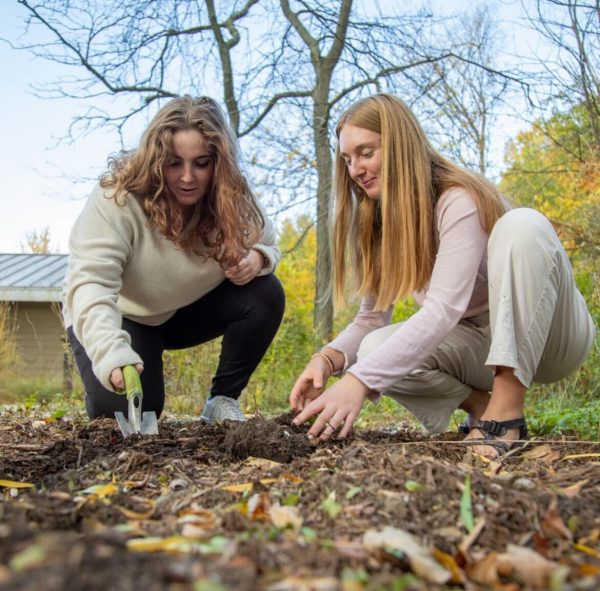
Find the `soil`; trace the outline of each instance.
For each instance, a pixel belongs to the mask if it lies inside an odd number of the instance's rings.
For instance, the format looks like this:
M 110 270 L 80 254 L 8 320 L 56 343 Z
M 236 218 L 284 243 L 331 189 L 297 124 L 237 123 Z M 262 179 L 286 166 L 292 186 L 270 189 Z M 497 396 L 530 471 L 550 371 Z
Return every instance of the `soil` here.
M 0 415 L 0 590 L 164 590 L 183 591 L 264 590 L 275 591 L 448 590 L 452 589 L 517 591 L 527 589 L 600 590 L 600 443 L 569 439 L 536 439 L 497 462 L 486 462 L 461 445 L 461 436 L 449 433 L 433 438 L 412 429 L 357 431 L 344 441 L 308 442 L 305 429 L 291 425 L 291 415 L 212 426 L 197 421 L 162 418 L 157 436 L 135 436 L 124 440 L 113 420 L 86 421 L 67 417 L 57 420 L 7 412 Z

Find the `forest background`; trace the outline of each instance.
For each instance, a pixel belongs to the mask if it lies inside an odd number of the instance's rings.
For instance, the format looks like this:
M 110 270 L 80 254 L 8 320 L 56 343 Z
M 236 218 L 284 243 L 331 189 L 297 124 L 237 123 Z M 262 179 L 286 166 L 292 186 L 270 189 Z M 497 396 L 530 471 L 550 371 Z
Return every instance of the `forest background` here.
M 386 2 L 283 0 L 207 1 L 167 0 L 161 2 L 53 0 L 17 0 L 24 10 L 26 30 L 17 47 L 68 68 L 70 75 L 36 90 L 42 96 L 79 99 L 84 107 L 75 114 L 63 141 L 73 141 L 100 129 L 115 129 L 124 147 L 135 144 L 132 131 L 140 128 L 168 98 L 182 94 L 209 94 L 222 102 L 243 148 L 247 172 L 256 191 L 278 223 L 283 257 L 277 272 L 286 290 L 287 304 L 283 325 L 243 397 L 246 411 L 267 414 L 284 411 L 291 386 L 312 353 L 351 320 L 358 302 L 336 311 L 329 296 L 331 203 L 332 129 L 340 112 L 357 98 L 379 91 L 396 93 L 411 105 L 439 150 L 466 167 L 491 177 L 517 205 L 537 207 L 552 220 L 572 260 L 578 284 L 598 322 L 600 306 L 598 259 L 600 240 L 600 5 L 597 0 L 542 0 L 521 2 L 519 26 L 543 42 L 535 51 L 508 40 L 499 16 L 504 3 L 482 3 L 467 10 L 436 10 L 431 6 Z M 574 431 L 585 437 L 600 438 L 599 355 L 597 346 L 582 369 L 573 377 L 556 385 L 533 388 L 528 415 L 534 433 Z M 193 350 L 166 353 L 167 411 L 195 415 L 206 397 L 219 348 L 216 342 Z M 57 415 L 81 403 L 81 387 L 68 394 L 52 384 L 24 383 L 13 389 L 23 405 L 42 403 Z M 0 316 L 0 380 L 6 384 L 18 363 L 5 310 Z M 387 401 L 364 409 L 363 421 L 391 422 L 405 417 L 399 407 Z M 52 245 L 47 228 L 30 233 L 26 249 L 43 253 Z M 398 302 L 393 319 L 399 321 L 413 312 L 412 301 Z M 500 140 L 509 129 L 520 130 L 504 146 Z

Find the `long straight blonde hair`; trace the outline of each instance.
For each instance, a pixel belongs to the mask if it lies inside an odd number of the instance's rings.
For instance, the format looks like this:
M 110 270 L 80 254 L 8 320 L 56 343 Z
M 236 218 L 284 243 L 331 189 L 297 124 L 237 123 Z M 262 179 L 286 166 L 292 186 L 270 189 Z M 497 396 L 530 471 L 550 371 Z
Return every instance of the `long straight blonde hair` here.
M 496 188 L 484 177 L 459 167 L 435 151 L 413 113 L 403 101 L 389 94 L 378 94 L 359 101 L 344 112 L 336 128 L 338 143 L 335 160 L 334 183 L 335 215 L 333 235 L 334 291 L 336 303 L 343 304 L 348 262 L 352 263 L 357 273 L 359 297 L 374 296 L 376 310 L 388 309 L 396 301 L 426 287 L 432 274 L 437 249 L 434 213 L 436 203 L 442 193 L 453 187 L 461 187 L 468 191 L 477 205 L 482 226 L 489 233 L 497 220 L 505 211 L 505 204 Z M 379 175 L 381 194 L 379 199 L 369 198 L 364 190 L 351 179 L 346 164 L 339 151 L 340 130 L 347 124 L 363 128 L 381 135 L 381 167 Z

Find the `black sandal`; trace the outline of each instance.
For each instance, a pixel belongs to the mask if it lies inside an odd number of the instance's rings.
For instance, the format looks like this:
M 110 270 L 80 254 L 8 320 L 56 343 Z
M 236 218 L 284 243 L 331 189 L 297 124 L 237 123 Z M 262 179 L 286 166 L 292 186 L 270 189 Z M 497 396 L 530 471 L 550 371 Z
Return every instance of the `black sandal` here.
M 480 421 L 472 425 L 469 430 L 478 429 L 482 434 L 483 438 L 472 439 L 462 441 L 466 445 L 488 445 L 496 448 L 499 457 L 512 450 L 519 448 L 524 444 L 522 441 L 528 438 L 528 431 L 525 419 L 523 417 L 505 421 L 497 421 L 493 420 L 485 421 Z M 498 440 L 497 437 L 505 435 L 508 430 L 519 428 L 519 440 L 514 442 L 508 441 Z

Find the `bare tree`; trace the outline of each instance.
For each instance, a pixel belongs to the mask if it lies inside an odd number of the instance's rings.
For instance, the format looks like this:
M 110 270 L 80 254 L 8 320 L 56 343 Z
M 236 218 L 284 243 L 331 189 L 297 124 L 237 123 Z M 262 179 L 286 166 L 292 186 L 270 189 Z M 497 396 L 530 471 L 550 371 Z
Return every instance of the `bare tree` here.
M 593 140 L 593 150 L 600 150 L 600 0 L 536 0 L 535 11 L 528 15 L 529 21 L 533 27 L 541 33 L 555 50 L 553 57 L 542 62 L 544 75 L 543 79 L 554 100 L 550 104 L 565 106 L 567 110 L 578 105 L 584 105 L 588 118 Z
M 88 99 L 89 109 L 74 118 L 72 134 L 111 124 L 123 133 L 129 122 L 148 111 L 159 100 L 184 93 L 222 95 L 231 124 L 249 156 L 256 184 L 265 196 L 278 192 L 282 206 L 289 207 L 316 199 L 318 251 L 314 322 L 318 340 L 325 341 L 332 335 L 333 307 L 329 291 L 331 268 L 329 240 L 331 176 L 331 127 L 341 109 L 363 94 L 379 90 L 399 91 L 408 100 L 424 91 L 416 71 L 451 57 L 460 60 L 460 48 L 442 47 L 440 37 L 433 34 L 435 22 L 431 14 L 421 10 L 401 15 L 376 11 L 372 3 L 347 0 L 233 0 L 218 3 L 213 0 L 151 0 L 141 3 L 137 0 L 17 0 L 27 11 L 28 28 L 41 28 L 48 36 L 48 42 L 22 45 L 39 56 L 73 67 L 74 76 L 41 90 L 55 96 L 73 96 Z M 101 109 L 96 104 L 99 97 L 124 96 L 111 113 Z
M 497 63 L 498 59 L 498 33 L 497 24 L 492 18 L 489 6 L 478 6 L 472 12 L 462 14 L 444 26 L 445 34 L 454 38 L 460 49 L 460 58 L 454 57 L 431 64 L 429 87 L 424 99 L 432 106 L 426 109 L 428 127 L 444 153 L 467 168 L 486 174 L 490 163 L 490 134 L 498 115 L 499 107 L 504 104 L 513 81 L 506 75 L 499 75 Z

